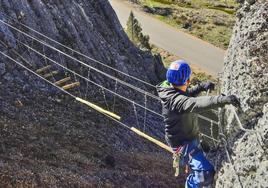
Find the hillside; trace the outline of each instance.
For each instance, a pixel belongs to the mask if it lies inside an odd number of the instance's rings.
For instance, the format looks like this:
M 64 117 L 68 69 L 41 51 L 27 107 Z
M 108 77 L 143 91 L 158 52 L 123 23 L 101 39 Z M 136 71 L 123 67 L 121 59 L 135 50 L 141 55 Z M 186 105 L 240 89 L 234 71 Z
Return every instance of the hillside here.
M 170 25 L 181 30 L 199 38 L 212 44 L 223 49 L 227 49 L 232 34 L 232 30 L 235 22 L 235 14 L 239 4 L 237 1 L 231 0 L 213 0 L 215 1 L 207 0 L 127 0 L 139 6 L 141 10 Z
M 184 187 L 185 174 L 175 179 L 172 167 L 172 157 L 169 153 L 131 132 L 129 128 L 136 128 L 164 142 L 164 125 L 160 113 L 161 109 L 153 86 L 165 78 L 165 70 L 160 57 L 140 50 L 131 43 L 119 22 L 115 13 L 107 0 L 90 1 L 84 0 L 72 1 L 34 0 L 0 1 L 0 8 L 0 187 L 144 187 Z M 217 178 L 214 187 L 267 187 L 268 108 L 267 86 L 268 82 L 268 42 L 267 30 L 268 26 L 268 4 L 266 0 L 246 0 L 240 2 L 232 37 L 224 62 L 224 66 L 220 80 L 222 94 L 237 94 L 241 100 L 242 107 L 236 110 L 242 125 L 238 121 L 232 108 L 228 106 L 220 111 L 204 112 L 200 115 L 209 115 L 213 116 L 210 126 L 199 125 L 213 137 L 211 141 L 214 150 L 210 154 L 217 170 Z M 89 107 L 93 102 L 107 111 L 97 111 Z M 86 100 L 90 105 L 81 104 L 77 98 Z M 108 116 L 108 112 L 116 116 Z M 203 118 L 202 124 L 207 125 Z M 218 118 L 221 124 L 217 124 Z
M 55 75 L 48 79 L 52 82 L 68 75 L 71 79 L 81 82 L 79 87 L 69 91 L 73 95 L 84 98 L 106 108 L 106 101 L 112 101 L 112 95 L 104 87 L 115 91 L 115 80 L 97 72 L 94 67 L 135 85 L 149 92 L 152 90 L 147 86 L 98 63 L 100 62 L 151 83 L 155 84 L 162 80 L 164 68 L 159 58 L 139 50 L 131 43 L 125 34 L 112 8 L 106 0 L 92 1 L 48 1 L 38 0 L 24 1 L 0 1 L 0 38 L 1 42 L 0 49 L 1 53 L 0 60 L 0 159 L 0 179 L 1 187 L 145 187 L 178 187 L 179 180 L 174 178 L 171 168 L 170 155 L 130 132 L 105 116 L 77 102 L 70 96 L 64 93 L 17 65 L 8 56 L 32 70 L 37 70 L 50 64 Z M 115 112 L 124 117 L 124 122 L 136 127 L 132 106 L 118 97 L 114 99 L 116 105 L 107 104 L 110 110 L 113 106 Z M 118 91 L 122 95 L 141 103 L 144 99 L 135 92 L 123 85 L 118 85 Z M 157 118 L 148 123 L 147 133 L 153 132 L 162 136 L 161 122 Z M 72 51 L 31 30 L 35 30 L 94 59 L 91 60 Z M 76 74 L 61 67 L 66 67 L 88 78 L 92 82 L 87 82 Z M 68 57 L 69 54 L 94 68 L 90 68 L 80 65 L 78 61 Z M 22 31 L 45 42 L 41 43 L 18 31 Z M 48 59 L 49 57 L 63 66 L 57 65 Z M 151 124 L 157 125 L 154 130 L 148 126 Z M 66 54 L 55 51 L 54 47 L 59 49 Z M 35 49 L 46 57 L 40 55 L 31 49 Z M 93 82 L 103 86 L 99 87 Z

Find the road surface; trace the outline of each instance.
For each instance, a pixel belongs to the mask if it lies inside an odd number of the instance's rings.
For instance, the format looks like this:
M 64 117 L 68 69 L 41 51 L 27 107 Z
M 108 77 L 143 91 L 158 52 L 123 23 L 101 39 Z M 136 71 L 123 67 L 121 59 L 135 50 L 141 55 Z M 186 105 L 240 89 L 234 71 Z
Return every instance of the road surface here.
M 123 27 L 125 27 L 128 19 L 131 9 L 136 17 L 141 24 L 143 29 L 143 33 L 150 36 L 150 42 L 163 49 L 186 60 L 190 63 L 196 65 L 206 71 L 215 76 L 218 72 L 222 71 L 223 65 L 223 60 L 225 53 L 225 51 L 212 45 L 193 36 L 183 32 L 176 28 L 172 27 L 148 14 L 147 14 L 136 8 L 131 4 L 123 0 L 109 0 L 117 15 Z

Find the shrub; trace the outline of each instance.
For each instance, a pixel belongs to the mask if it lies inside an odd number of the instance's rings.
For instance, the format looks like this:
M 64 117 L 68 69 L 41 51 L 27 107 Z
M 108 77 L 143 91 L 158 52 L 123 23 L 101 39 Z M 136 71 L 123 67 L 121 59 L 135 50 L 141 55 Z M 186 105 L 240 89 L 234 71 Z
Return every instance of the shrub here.
M 148 35 L 143 35 L 141 26 L 137 19 L 135 17 L 132 11 L 131 12 L 127 22 L 127 27 L 126 32 L 131 41 L 139 47 L 139 48 L 144 49 L 151 51 L 151 46 L 149 42 L 150 39 Z

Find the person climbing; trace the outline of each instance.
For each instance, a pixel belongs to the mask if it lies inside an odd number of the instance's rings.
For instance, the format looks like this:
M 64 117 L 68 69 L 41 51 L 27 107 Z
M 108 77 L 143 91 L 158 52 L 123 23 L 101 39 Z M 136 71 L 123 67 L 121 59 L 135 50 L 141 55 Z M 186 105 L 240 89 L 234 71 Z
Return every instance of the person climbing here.
M 168 69 L 166 75 L 166 80 L 157 86 L 157 91 L 162 103 L 162 113 L 164 117 L 165 127 L 165 137 L 167 142 L 174 152 L 174 164 L 176 168 L 176 177 L 179 172 L 179 166 L 181 165 L 190 167 L 190 172 L 187 178 L 185 185 L 186 188 L 193 188 L 208 187 L 212 186 L 215 172 L 212 164 L 207 159 L 204 154 L 204 148 L 202 148 L 202 143 L 200 142 L 197 122 L 198 114 L 196 113 L 209 109 L 218 107 L 222 107 L 226 104 L 232 104 L 236 106 L 240 105 L 239 99 L 235 95 L 223 96 L 224 95 L 216 96 L 203 96 L 197 97 L 198 94 L 203 91 L 213 90 L 215 86 L 211 81 L 204 82 L 192 88 L 189 88 L 190 83 L 191 69 L 187 62 L 183 60 L 179 60 L 172 63 Z

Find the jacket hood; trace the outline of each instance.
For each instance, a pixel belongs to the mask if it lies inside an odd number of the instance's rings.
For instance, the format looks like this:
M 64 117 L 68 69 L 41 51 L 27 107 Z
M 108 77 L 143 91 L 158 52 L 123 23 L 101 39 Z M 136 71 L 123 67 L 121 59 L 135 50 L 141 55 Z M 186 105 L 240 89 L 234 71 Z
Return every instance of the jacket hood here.
M 165 99 L 169 98 L 171 95 L 177 92 L 183 94 L 184 94 L 184 92 L 174 88 L 173 85 L 172 87 L 168 81 L 165 81 L 156 86 L 156 89 L 160 98 L 162 101 L 166 101 Z

